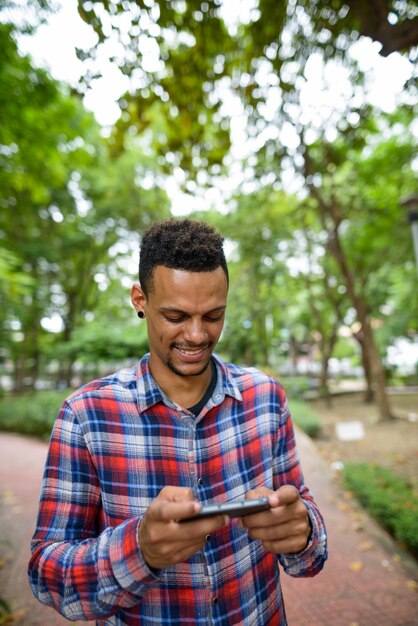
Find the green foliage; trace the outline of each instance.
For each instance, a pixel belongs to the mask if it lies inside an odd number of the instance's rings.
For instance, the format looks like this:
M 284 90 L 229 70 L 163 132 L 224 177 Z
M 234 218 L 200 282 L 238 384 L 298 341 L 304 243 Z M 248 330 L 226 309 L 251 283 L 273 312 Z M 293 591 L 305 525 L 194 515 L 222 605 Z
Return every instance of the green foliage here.
M 361 33 L 381 41 L 385 55 L 394 50 L 411 51 L 412 61 L 417 41 L 417 11 L 413 0 L 391 0 L 370 18 L 371 12 L 363 8 L 361 2 L 350 2 L 348 6 L 325 0 L 303 0 L 299 2 L 260 0 L 246 16 L 245 8 L 232 19 L 228 17 L 232 3 L 223 4 L 217 0 L 177 2 L 166 0 L 122 2 L 78 0 L 79 14 L 98 34 L 98 43 L 91 50 L 79 52 L 81 59 L 94 58 L 109 38 L 119 43 L 125 52 L 113 59 L 138 87 L 135 92 L 131 89 L 120 101 L 122 115 L 116 126 L 114 136 L 116 150 L 123 150 L 126 137 L 133 132 L 148 134 L 165 170 L 170 172 L 174 166 L 180 166 L 193 183 L 198 172 L 205 171 L 208 179 L 222 168 L 231 142 L 232 121 L 236 107 L 223 106 L 227 91 L 241 98 L 250 122 L 248 135 L 256 136 L 270 125 L 265 110 L 271 107 L 272 95 L 281 101 L 279 113 L 272 123 L 280 129 L 291 117 L 290 111 L 298 100 L 298 86 L 305 81 L 305 69 L 308 61 L 316 55 L 327 60 L 342 60 L 352 73 L 352 83 L 362 85 L 363 77 L 348 54 L 349 46 L 359 39 Z M 256 169 L 261 176 L 270 172 L 276 175 L 279 162 L 286 150 L 279 140 L 270 138 L 258 149 Z M 146 49 L 155 50 L 156 61 L 147 69 Z M 84 77 L 87 83 L 96 75 L 89 69 Z M 347 116 L 339 112 L 337 116 L 346 125 Z M 409 26 L 408 35 L 402 38 L 404 27 Z
M 345 465 L 343 472 L 345 481 L 349 489 L 353 491 L 361 503 L 374 518 L 383 526 L 416 557 L 418 557 L 418 494 L 411 484 L 391 471 L 376 464 L 362 463 L 350 463 Z
M 109 334 L 108 341 L 97 327 L 94 341 L 82 328 L 92 320 L 93 313 L 111 284 L 121 281 L 123 263 L 138 245 L 140 234 L 152 220 L 168 216 L 168 200 L 157 179 L 155 159 L 145 153 L 137 138 L 132 138 L 123 154 L 112 156 L 111 145 L 102 136 L 93 116 L 83 108 L 80 97 L 71 93 L 68 87 L 55 81 L 43 70 L 33 67 L 29 58 L 19 54 L 12 25 L 0 24 L 0 42 L 3 53 L 0 68 L 0 117 L 8 122 L 0 125 L 0 243 L 3 250 L 0 254 L 0 333 L 2 341 L 1 359 L 12 366 L 14 389 L 19 392 L 34 385 L 44 373 L 48 360 L 61 358 L 59 379 L 70 382 L 74 362 L 79 356 L 85 358 L 87 347 L 93 364 L 101 359 L 131 357 L 134 349 L 145 345 L 144 338 L 128 345 L 132 334 L 123 335 L 123 319 L 117 331 Z M 47 330 L 46 323 L 54 317 L 62 328 L 53 332 Z M 100 318 L 106 330 L 114 315 Z M 78 347 L 82 336 L 85 349 Z M 113 298 L 108 291 L 108 301 Z
M 350 42 L 358 38 L 359 16 L 339 3 L 260 1 L 246 20 L 227 23 L 218 0 L 203 2 L 130 2 L 79 2 L 80 15 L 97 31 L 100 46 L 112 31 L 127 51 L 114 61 L 135 81 L 120 102 L 122 114 L 108 141 L 102 138 L 98 125 L 67 86 L 58 83 L 18 53 L 12 25 L 0 25 L 0 43 L 2 48 L 0 114 L 7 123 L 0 125 L 0 241 L 6 253 L 0 255 L 0 283 L 4 296 L 0 303 L 0 326 L 3 362 L 12 363 L 16 391 L 32 385 L 46 374 L 49 362 L 60 359 L 59 379 L 70 381 L 75 360 L 84 365 L 117 361 L 146 351 L 146 336 L 129 307 L 126 288 L 118 289 L 123 277 L 134 276 L 129 264 L 143 231 L 153 220 L 169 216 L 169 200 L 163 188 L 164 174 L 177 174 L 190 192 L 222 174 L 230 163 L 230 118 L 243 116 L 247 141 L 242 162 L 244 183 L 233 199 L 227 216 L 213 210 L 202 217 L 216 224 L 233 245 L 229 307 L 221 348 L 231 360 L 251 364 L 264 363 L 277 370 L 282 358 L 295 362 L 314 345 L 324 368 L 335 347 L 339 325 L 354 322 L 344 274 L 330 253 L 337 229 L 349 274 L 353 277 L 356 296 L 380 326 L 378 338 L 382 354 L 395 336 L 415 337 L 418 315 L 410 231 L 398 200 L 415 189 L 413 119 L 412 107 L 405 106 L 386 116 L 366 105 L 362 91 L 363 78 L 346 56 Z M 351 73 L 351 90 L 340 109 L 334 111 L 323 121 L 302 115 L 302 89 L 307 85 L 306 64 L 315 52 L 326 62 L 337 57 Z M 414 18 L 411 2 L 390 2 L 391 12 L 401 21 Z M 289 196 L 282 174 L 291 171 L 304 194 Z M 154 43 L 158 62 L 148 71 L 142 43 Z M 52 334 L 44 325 L 52 316 L 59 320 L 62 329 Z M 292 146 L 281 133 L 285 126 L 294 130 Z M 39 7 L 47 8 L 48 2 L 38 0 Z M 95 55 L 93 50 L 83 52 L 87 58 Z
M 53 425 L 61 405 L 64 400 L 71 392 L 71 390 L 64 391 L 47 391 L 24 395 L 17 397 L 8 396 L 0 399 L 0 430 L 5 431 L 18 433 L 48 439 Z
M 220 123 L 221 96 L 217 93 L 226 72 L 226 59 L 235 54 L 233 41 L 228 32 L 217 5 L 212 1 L 208 3 L 195 2 L 177 3 L 163 1 L 154 3 L 152 7 L 141 2 L 131 3 L 129 12 L 122 3 L 114 3 L 111 18 L 114 37 L 122 40 L 126 51 L 122 64 L 124 74 L 141 76 L 141 87 L 134 93 L 126 93 L 121 100 L 122 115 L 115 127 L 113 135 L 115 151 L 125 149 L 126 141 L 134 130 L 140 134 L 148 137 L 156 153 L 162 156 L 160 163 L 163 169 L 171 173 L 174 163 L 193 176 L 201 168 L 209 172 L 214 165 L 219 168 L 230 145 L 228 123 Z M 99 37 L 100 44 L 106 40 L 103 16 L 110 8 L 107 2 L 91 4 L 79 2 L 80 14 L 86 22 L 92 25 Z M 159 62 L 155 69 L 143 70 L 147 63 L 142 63 L 144 35 L 159 48 Z M 123 24 L 130 15 L 131 28 L 127 29 Z M 96 10 L 100 3 L 104 11 Z
M 76 327 L 70 340 L 53 347 L 53 350 L 49 350 L 51 358 L 71 358 L 82 364 L 88 365 L 92 363 L 122 363 L 128 359 L 137 358 L 149 350 L 145 324 L 140 325 L 132 313 L 126 306 L 126 312 L 130 312 L 132 320 L 125 318 L 125 322 L 122 318 L 113 317 L 110 311 L 105 314 L 99 309 L 95 314 L 94 319 Z
M 289 406 L 293 421 L 301 429 L 311 438 L 318 438 L 320 435 L 322 426 L 320 418 L 316 412 L 306 403 L 300 400 L 293 399 L 293 397 L 289 390 Z
M 6 623 L 10 620 L 11 622 L 12 618 L 12 611 L 10 605 L 4 600 L 0 596 L 0 623 Z
M 304 376 L 283 376 L 279 375 L 279 379 L 281 383 L 284 387 L 287 393 L 288 397 L 294 400 L 302 401 L 305 394 L 315 388 L 316 383 L 314 379 L 310 377 Z
M 342 359 L 347 358 L 351 360 L 352 364 L 358 365 L 360 363 L 359 356 L 359 349 L 356 344 L 354 339 L 347 337 L 339 337 L 334 349 L 333 353 L 333 357 L 338 359 Z

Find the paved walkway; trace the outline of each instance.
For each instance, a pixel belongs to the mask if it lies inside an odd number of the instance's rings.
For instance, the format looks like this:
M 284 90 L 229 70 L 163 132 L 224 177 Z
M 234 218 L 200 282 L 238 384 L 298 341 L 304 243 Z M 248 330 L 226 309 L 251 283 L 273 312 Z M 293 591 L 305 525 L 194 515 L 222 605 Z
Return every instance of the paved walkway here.
M 322 573 L 314 579 L 292 579 L 286 575 L 282 576 L 289 626 L 418 626 L 417 564 L 399 551 L 389 537 L 350 500 L 345 497 L 333 480 L 310 439 L 298 432 L 298 444 L 306 481 L 313 491 L 327 522 L 329 538 L 330 557 Z M 36 440 L 0 432 L 0 596 L 10 604 L 15 612 L 13 624 L 21 626 L 63 626 L 69 623 L 49 608 L 41 606 L 32 596 L 27 583 L 26 570 L 29 557 L 29 542 L 34 528 L 41 479 L 46 452 L 46 445 Z

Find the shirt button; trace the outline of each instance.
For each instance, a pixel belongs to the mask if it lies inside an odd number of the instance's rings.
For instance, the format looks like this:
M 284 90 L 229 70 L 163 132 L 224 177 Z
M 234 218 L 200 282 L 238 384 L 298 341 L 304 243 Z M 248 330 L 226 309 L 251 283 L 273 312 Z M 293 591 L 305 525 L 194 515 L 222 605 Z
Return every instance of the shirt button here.
M 204 484 L 204 482 L 202 478 L 199 478 L 197 482 L 199 486 L 203 486 Z
M 221 400 L 221 397 L 223 397 L 219 394 L 215 394 L 214 396 L 214 400 L 217 401 Z
M 213 605 L 217 605 L 219 601 L 218 598 L 219 597 L 214 597 L 212 603 L 213 601 Z

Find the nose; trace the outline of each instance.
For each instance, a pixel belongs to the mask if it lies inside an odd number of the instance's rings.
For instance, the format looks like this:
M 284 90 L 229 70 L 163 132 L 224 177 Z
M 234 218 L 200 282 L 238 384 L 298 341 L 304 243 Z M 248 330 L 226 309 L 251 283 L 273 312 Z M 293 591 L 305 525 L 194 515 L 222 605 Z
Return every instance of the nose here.
M 185 327 L 185 340 L 191 343 L 196 344 L 201 344 L 206 343 L 208 338 L 208 334 L 203 320 L 199 318 L 190 318 L 187 323 Z

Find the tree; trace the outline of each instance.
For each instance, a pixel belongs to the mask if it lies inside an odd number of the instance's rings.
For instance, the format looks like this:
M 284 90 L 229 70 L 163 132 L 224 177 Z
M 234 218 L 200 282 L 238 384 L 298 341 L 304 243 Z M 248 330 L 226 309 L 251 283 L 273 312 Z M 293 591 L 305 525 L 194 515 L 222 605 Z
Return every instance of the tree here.
M 231 278 L 227 321 L 222 341 L 222 348 L 227 351 L 230 358 L 252 365 L 272 365 L 276 362 L 282 330 L 288 326 L 287 310 L 290 298 L 285 257 L 281 252 L 282 247 L 292 236 L 291 229 L 293 225 L 291 217 L 295 207 L 295 199 L 267 186 L 247 195 L 241 194 L 236 196 L 234 210 L 223 216 L 216 213 L 203 215 L 205 220 L 210 219 L 234 245 L 234 250 L 229 263 Z
M 81 158 L 79 135 L 90 116 L 82 113 L 78 98 L 71 97 L 60 90 L 58 85 L 48 77 L 45 71 L 33 68 L 28 58 L 19 56 L 12 34 L 12 26 L 0 24 L 0 37 L 3 55 L 0 71 L 1 92 L 0 99 L 1 118 L 8 121 L 1 125 L 0 134 L 1 155 L 0 180 L 0 235 L 3 246 L 15 260 L 16 273 L 27 275 L 29 286 L 22 298 L 20 294 L 8 302 L 5 322 L 17 331 L 10 355 L 14 363 L 15 388 L 20 391 L 28 381 L 32 385 L 38 375 L 42 329 L 41 323 L 48 300 L 49 285 L 55 246 L 60 247 L 54 236 L 57 223 L 76 208 L 68 186 L 70 176 L 69 161 Z
M 53 355 L 56 345 L 46 324 L 54 318 L 62 324 L 62 332 L 53 334 L 54 338 L 69 344 L 76 329 L 82 327 L 95 305 L 99 295 L 115 277 L 121 253 L 116 246 L 123 236 L 132 246 L 132 239 L 138 244 L 141 231 L 154 218 L 168 216 L 168 201 L 157 180 L 152 186 L 148 185 L 155 163 L 150 156 L 138 157 L 138 147 L 114 158 L 92 115 L 84 110 L 78 96 L 70 94 L 65 86 L 51 79 L 45 71 L 33 67 L 29 59 L 19 55 L 12 34 L 12 26 L 0 25 L 3 60 L 0 70 L 0 80 L 3 86 L 0 97 L 1 118 L 8 121 L 0 129 L 1 160 L 0 183 L 0 239 L 9 259 L 0 265 L 2 279 L 9 291 L 10 297 L 2 314 L 2 332 L 10 334 L 8 349 L 4 357 L 13 362 L 14 389 L 18 392 L 36 385 L 46 355 Z M 75 353 L 68 349 L 61 361 L 61 377 L 70 382 Z
M 354 144 L 342 137 L 331 145 L 326 142 L 320 142 L 307 146 L 302 137 L 304 172 L 310 195 L 309 200 L 314 202 L 323 230 L 327 235 L 327 249 L 337 263 L 349 297 L 355 310 L 360 327 L 359 339 L 362 347 L 365 367 L 370 373 L 376 388 L 377 400 L 382 418 L 391 418 L 391 411 L 385 389 L 385 379 L 384 370 L 373 330 L 373 316 L 387 299 L 390 276 L 394 268 L 407 261 L 399 243 L 408 236 L 404 220 L 400 219 L 399 197 L 416 185 L 416 175 L 411 166 L 415 148 L 415 141 L 410 129 L 410 111 L 400 111 L 397 115 L 399 126 L 394 125 L 394 119 L 380 118 L 380 124 L 374 119 L 369 120 L 372 125 L 364 136 L 361 131 L 356 134 Z M 372 139 L 377 133 L 386 139 Z M 392 245 L 395 237 L 397 245 Z M 383 249 L 386 255 L 382 260 Z
M 412 273 L 407 269 L 411 266 L 410 234 L 406 219 L 399 205 L 399 199 L 412 190 L 416 184 L 416 174 L 412 166 L 416 143 L 411 128 L 411 112 L 406 108 L 392 115 L 366 116 L 363 127 L 355 133 L 342 133 L 331 143 L 323 138 L 306 145 L 302 134 L 299 162 L 309 194 L 305 198 L 290 203 L 270 186 L 240 199 L 235 211 L 224 218 L 222 228 L 238 245 L 238 267 L 240 303 L 236 310 L 245 312 L 246 317 L 236 326 L 243 327 L 250 321 L 255 344 L 269 345 L 271 338 L 257 330 L 257 315 L 263 318 L 282 304 L 276 285 L 278 275 L 286 275 L 286 263 L 278 264 L 278 245 L 285 242 L 286 258 L 299 257 L 311 261 L 307 268 L 299 271 L 298 283 L 304 285 L 299 291 L 308 294 L 309 307 L 298 307 L 298 319 L 304 321 L 305 331 L 318 334 L 323 366 L 323 387 L 326 392 L 326 368 L 336 341 L 338 328 L 343 321 L 349 322 L 347 301 L 355 312 L 358 323 L 355 333 L 362 350 L 364 369 L 370 393 L 375 389 L 382 417 L 390 418 L 391 411 L 386 395 L 384 369 L 375 331 L 376 324 L 386 324 L 388 301 L 393 316 L 393 284 L 399 285 L 399 271 L 410 287 L 403 286 L 403 293 L 414 291 Z M 403 317 L 407 324 L 418 313 L 411 300 Z M 289 302 L 283 305 L 287 314 L 275 322 L 289 329 Z M 291 302 L 301 302 L 297 289 L 291 292 Z M 241 334 L 234 329 L 234 338 L 240 346 Z M 263 300 L 262 295 L 266 287 L 269 297 Z M 404 325 L 402 334 L 408 334 L 408 325 Z M 270 266 L 264 267 L 265 258 L 270 259 Z M 285 289 L 292 283 L 287 275 Z M 303 314 L 309 310 L 310 320 Z
M 360 195 L 362 206 L 349 206 L 346 189 L 356 189 L 356 172 L 350 168 L 350 157 L 354 154 L 363 168 L 368 160 L 365 135 L 373 136 L 373 117 L 364 95 L 365 79 L 349 55 L 350 46 L 364 31 L 383 41 L 383 55 L 390 49 L 404 50 L 411 60 L 415 58 L 415 36 L 392 43 L 388 40 L 404 29 L 415 30 L 417 14 L 415 3 L 407 0 L 386 3 L 388 10 L 373 12 L 374 25 L 363 9 L 382 3 L 306 1 L 276 2 L 272 0 L 260 0 L 247 15 L 241 15 L 235 21 L 225 17 L 224 7 L 219 1 L 191 2 L 108 2 L 102 0 L 92 3 L 79 0 L 80 15 L 98 32 L 98 47 L 110 37 L 118 39 L 123 49 L 114 60 L 131 79 L 131 88 L 121 101 L 122 116 L 111 138 L 112 157 L 121 156 L 137 136 L 137 152 L 144 143 L 159 154 L 159 165 L 165 173 L 178 172 L 187 190 L 192 191 L 197 184 L 210 183 L 230 165 L 231 120 L 238 112 L 245 121 L 246 140 L 242 142 L 242 177 L 256 189 L 285 187 L 290 175 L 301 199 L 301 206 L 316 218 L 316 233 L 320 238 L 325 233 L 328 254 L 332 254 L 346 285 L 347 292 L 370 321 L 378 317 L 372 290 L 378 295 L 376 302 L 383 303 L 386 296 L 378 281 L 379 272 L 374 268 L 364 286 L 357 277 L 353 289 L 348 289 L 350 275 L 365 277 L 369 268 L 361 261 L 366 245 L 357 250 L 356 227 L 366 225 L 369 215 L 374 215 L 373 201 L 376 190 L 369 172 L 365 179 L 370 196 Z M 348 86 L 338 106 L 312 107 L 307 113 L 302 103 L 310 69 L 314 63 L 321 66 L 324 78 L 323 93 L 327 90 L 326 74 L 330 66 L 346 73 Z M 413 189 L 407 151 L 405 160 L 398 163 L 408 171 L 407 182 L 395 184 L 390 194 Z M 259 266 L 248 274 L 251 279 L 265 273 L 267 268 Z M 405 97 L 416 95 L 416 86 L 411 78 Z M 236 224 L 240 225 L 247 212 L 242 202 Z M 261 317 L 255 310 L 255 321 L 260 320 L 257 334 L 261 339 L 263 331 Z M 155 51 L 153 65 L 144 52 L 151 47 Z M 94 57 L 95 50 L 79 52 L 86 58 Z M 258 286 L 260 300 L 265 298 L 264 286 Z M 333 194 L 337 192 L 337 210 L 333 203 Z M 383 175 L 378 185 L 387 185 Z
M 92 50 L 79 50 L 80 59 L 93 59 L 101 45 L 109 39 L 118 43 L 123 52 L 111 58 L 131 80 L 131 89 L 121 100 L 122 115 L 115 130 L 115 139 L 122 150 L 126 133 L 136 127 L 139 133 L 152 133 L 155 148 L 163 156 L 162 165 L 169 171 L 178 166 L 194 180 L 198 171 L 203 171 L 207 181 L 218 174 L 230 145 L 230 120 L 237 110 L 225 105 L 227 92 L 242 94 L 248 114 L 258 109 L 259 131 L 263 128 L 261 124 L 265 85 L 259 83 L 269 64 L 277 78 L 283 102 L 292 102 L 292 90 L 297 78 L 292 67 L 296 65 L 303 71 L 310 57 L 317 52 L 324 59 L 344 59 L 345 64 L 352 65 L 347 54 L 350 46 L 362 36 L 369 36 L 382 43 L 381 55 L 400 50 L 415 60 L 418 41 L 418 10 L 414 0 L 372 0 L 365 2 L 354 0 L 345 3 L 323 0 L 282 1 L 259 0 L 247 15 L 236 16 L 234 21 L 227 17 L 228 3 L 224 6 L 220 0 L 173 2 L 167 0 L 116 2 L 78 0 L 79 14 L 98 34 L 98 43 Z M 86 72 L 85 80 L 87 84 L 101 71 L 95 66 Z M 153 128 L 157 120 L 158 132 Z
M 415 4 L 411 2 L 399 3 L 382 0 L 373 0 L 365 3 L 360 0 L 347 0 L 347 4 L 352 15 L 354 28 L 358 22 L 360 34 L 370 37 L 383 45 L 379 53 L 386 56 L 396 51 L 405 51 L 418 44 L 418 17 Z
M 326 253 L 324 246 L 323 232 L 316 233 L 310 226 L 313 217 L 306 213 L 303 217 L 304 227 L 299 236 L 303 238 L 307 265 L 306 271 L 300 270 L 296 281 L 302 286 L 299 292 L 305 294 L 306 301 L 303 319 L 305 326 L 310 329 L 312 338 L 318 347 L 321 364 L 321 370 L 319 380 L 319 389 L 321 396 L 326 399 L 327 404 L 331 405 L 331 398 L 329 386 L 329 364 L 338 340 L 340 330 L 343 325 L 348 306 L 346 291 L 335 263 Z

